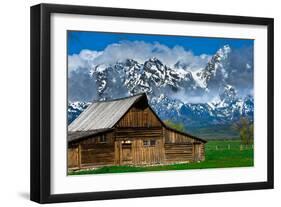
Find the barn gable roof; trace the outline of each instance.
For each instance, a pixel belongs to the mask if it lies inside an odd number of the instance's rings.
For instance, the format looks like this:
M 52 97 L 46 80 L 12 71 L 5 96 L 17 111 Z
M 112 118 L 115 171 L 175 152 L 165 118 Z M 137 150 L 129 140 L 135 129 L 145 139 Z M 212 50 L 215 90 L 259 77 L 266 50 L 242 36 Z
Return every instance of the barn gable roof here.
M 111 101 L 104 101 L 94 102 L 83 111 L 68 127 L 68 131 L 83 131 L 96 130 L 108 128 L 112 128 L 123 116 L 131 107 L 135 103 L 143 97 L 147 95 L 144 94 L 139 94 L 137 95 L 120 99 L 116 99 Z
M 146 93 L 142 93 L 137 95 L 108 101 L 104 101 L 94 102 L 86 108 L 86 110 L 81 113 L 68 127 L 68 141 L 73 141 L 82 138 L 90 136 L 103 132 L 108 131 L 114 127 L 117 123 L 130 109 L 134 104 L 144 98 L 146 103 L 148 103 Z M 147 104 L 150 109 L 153 113 L 166 129 L 168 129 L 206 143 L 207 141 L 203 139 L 197 137 L 170 127 L 164 123 L 150 106 L 151 105 Z

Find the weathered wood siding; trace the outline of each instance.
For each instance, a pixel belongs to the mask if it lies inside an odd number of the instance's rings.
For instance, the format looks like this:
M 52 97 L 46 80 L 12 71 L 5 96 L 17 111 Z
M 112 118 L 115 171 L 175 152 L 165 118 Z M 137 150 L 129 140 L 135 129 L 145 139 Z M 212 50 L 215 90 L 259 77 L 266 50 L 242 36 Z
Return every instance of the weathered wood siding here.
M 155 127 L 151 128 L 116 128 L 115 135 L 116 138 L 147 138 L 145 137 L 151 138 L 155 137 L 157 138 L 162 137 L 163 132 L 161 127 Z
M 91 144 L 87 145 L 82 145 L 81 158 L 81 165 L 82 167 L 86 165 L 107 165 L 114 164 L 114 145 L 98 144 Z
M 113 132 L 109 132 L 111 133 L 103 133 L 106 138 L 106 142 L 104 143 L 100 143 L 100 137 L 103 136 L 102 134 L 84 139 L 76 143 L 73 143 L 71 147 L 68 148 L 68 167 L 71 168 L 82 168 L 90 166 L 107 165 L 113 165 L 114 163 L 114 141 Z
M 159 164 L 164 162 L 164 149 L 163 145 L 164 145 L 163 141 L 164 140 L 159 137 L 157 138 L 152 138 L 154 139 L 146 138 L 126 139 L 127 142 L 130 142 L 130 144 L 124 144 L 125 140 L 119 139 L 115 142 L 115 164 L 118 165 L 140 165 L 155 164 Z M 156 145 L 152 146 L 145 146 L 144 143 L 145 140 L 150 141 L 150 140 L 154 140 Z M 128 159 L 128 153 L 130 153 L 130 159 Z M 126 150 L 127 154 L 124 154 L 124 150 Z
M 179 133 L 172 130 L 163 128 L 163 132 L 165 140 L 165 143 L 186 143 L 193 142 L 196 141 L 192 138 L 185 135 Z
M 200 160 L 203 161 L 205 160 L 205 145 L 206 144 L 202 143 L 200 145 Z
M 185 162 L 189 162 L 193 161 L 193 144 L 191 143 L 180 143 L 176 144 L 170 143 L 169 144 L 165 144 L 165 162 L 168 163 Z
M 106 144 L 112 145 L 113 143 L 114 145 L 114 132 L 107 132 L 103 133 L 87 138 L 80 141 L 78 142 L 82 145 L 95 144 L 99 144 L 100 142 L 100 138 L 103 136 L 107 137 L 106 138 Z
M 164 147 L 165 149 L 165 162 L 169 163 L 184 162 L 200 161 L 205 159 L 204 147 L 204 143 L 197 140 L 186 135 L 177 132 L 170 129 L 163 128 L 163 131 L 165 143 Z
M 147 128 L 154 127 L 161 127 L 161 123 L 148 106 L 144 109 L 133 107 L 132 107 L 117 124 L 116 127 L 149 127 Z
M 74 147 L 69 147 L 68 150 L 68 161 L 67 163 L 69 168 L 74 168 L 78 167 L 79 163 L 78 158 L 78 146 L 72 146 Z

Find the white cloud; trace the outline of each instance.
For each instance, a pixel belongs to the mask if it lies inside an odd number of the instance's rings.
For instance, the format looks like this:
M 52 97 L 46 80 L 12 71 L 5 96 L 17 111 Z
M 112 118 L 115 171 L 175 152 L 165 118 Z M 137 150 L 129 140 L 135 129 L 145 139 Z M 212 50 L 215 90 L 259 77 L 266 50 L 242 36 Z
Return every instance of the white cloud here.
M 186 51 L 183 47 L 179 46 L 175 46 L 172 48 L 170 48 L 157 42 L 153 43 L 147 43 L 143 41 L 119 41 L 121 42 L 108 45 L 103 51 L 99 51 L 83 50 L 78 54 L 68 55 L 68 65 L 69 73 L 72 71 L 82 70 L 86 70 L 90 71 L 94 66 L 101 64 L 113 64 L 118 61 L 122 61 L 126 59 L 133 59 L 141 63 L 142 63 L 152 57 L 155 57 L 162 61 L 165 64 L 171 67 L 179 61 L 183 63 L 188 66 L 189 70 L 195 70 L 202 67 L 207 63 L 211 56 L 204 54 L 199 55 L 201 56 L 196 56 L 190 51 Z
M 77 71 L 82 69 L 83 70 L 87 69 L 86 70 L 90 71 L 93 66 L 94 66 L 95 60 L 98 56 L 102 55 L 103 52 L 93 51 L 85 49 L 78 54 L 69 55 L 68 58 L 68 72 L 70 75 L 72 71 Z
M 217 90 L 216 92 L 210 92 L 206 90 L 205 93 L 195 94 L 189 93 L 189 91 L 182 91 L 182 90 L 176 93 L 170 94 L 168 95 L 171 97 L 180 100 L 185 103 L 202 103 L 213 102 L 211 101 L 215 100 L 218 96 Z
M 80 68 L 84 68 L 86 66 L 85 62 L 79 55 L 75 54 L 68 56 L 68 72 L 70 73 L 71 71 L 75 71 L 79 69 Z

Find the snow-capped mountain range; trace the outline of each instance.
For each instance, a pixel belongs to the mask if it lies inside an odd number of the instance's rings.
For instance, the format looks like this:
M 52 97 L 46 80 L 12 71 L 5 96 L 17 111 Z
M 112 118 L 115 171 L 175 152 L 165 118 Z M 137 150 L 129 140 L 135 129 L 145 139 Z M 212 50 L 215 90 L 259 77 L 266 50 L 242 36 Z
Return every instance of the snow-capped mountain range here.
M 76 101 L 74 102 L 68 102 L 68 112 L 67 110 L 68 118 L 68 123 L 70 123 L 77 118 L 80 114 L 81 113 L 92 103 L 90 102 L 82 102 Z
M 96 100 L 108 100 L 133 95 L 144 92 L 147 94 L 150 104 L 162 120 L 169 120 L 178 123 L 184 123 L 187 131 L 203 136 L 199 128 L 205 128 L 210 129 L 210 137 L 209 132 L 204 135 L 212 138 L 219 135 L 215 133 L 211 133 L 214 129 L 223 126 L 230 126 L 242 116 L 246 116 L 248 119 L 253 120 L 254 106 L 254 101 L 253 96 L 249 95 L 243 97 L 239 97 L 236 88 L 228 83 L 229 74 L 227 72 L 228 57 L 231 52 L 231 48 L 227 45 L 215 53 L 209 60 L 205 67 L 194 70 L 190 70 L 188 65 L 183 61 L 179 61 L 171 66 L 166 65 L 160 60 L 154 57 L 147 60 L 142 63 L 132 59 L 117 62 L 109 65 L 105 64 L 96 65 L 91 70 L 90 75 L 95 81 L 97 92 Z M 68 122 L 71 123 L 90 103 L 88 102 L 68 102 Z M 201 103 L 191 103 L 185 100 L 185 97 L 198 97 L 207 95 L 210 94 L 219 94 L 210 101 Z M 229 136 L 235 136 L 231 132 Z

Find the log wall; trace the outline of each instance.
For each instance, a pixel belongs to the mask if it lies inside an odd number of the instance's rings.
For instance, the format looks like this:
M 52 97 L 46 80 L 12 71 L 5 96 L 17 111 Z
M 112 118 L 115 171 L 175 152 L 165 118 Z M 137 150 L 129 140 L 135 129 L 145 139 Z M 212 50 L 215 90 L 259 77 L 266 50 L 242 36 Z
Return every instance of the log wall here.
M 193 161 L 194 158 L 193 153 L 193 145 L 192 143 L 178 144 L 169 143 L 164 145 L 165 147 L 165 162 L 168 163 L 186 162 L 190 162 Z
M 187 143 L 192 142 L 192 144 L 195 140 L 192 138 L 174 131 L 169 129 L 165 129 L 164 127 L 163 131 L 164 129 L 163 135 L 164 133 L 165 143 Z
M 186 135 L 177 132 L 170 129 L 163 128 L 163 133 L 165 141 L 165 162 L 170 163 L 185 162 L 200 161 L 205 160 L 205 152 L 204 143 L 197 140 Z
M 115 135 L 116 138 L 151 138 L 155 137 L 157 138 L 162 137 L 163 132 L 161 127 L 145 128 L 138 128 L 140 127 L 134 128 L 127 128 L 123 127 L 125 128 L 116 128 Z
M 108 133 L 103 133 L 106 138 L 106 143 L 100 143 L 100 138 L 102 134 L 87 138 L 72 144 L 68 146 L 68 167 L 71 168 L 81 168 L 89 166 L 106 165 L 113 165 L 114 163 L 114 135 L 113 131 Z
M 99 144 L 99 143 L 101 136 L 106 136 L 106 144 L 114 144 L 114 132 L 106 132 L 108 133 L 103 133 L 96 135 L 93 136 L 82 140 L 78 142 L 83 145 L 92 144 Z
M 112 144 L 89 144 L 85 145 L 81 145 L 81 167 L 94 165 L 110 165 L 114 164 L 114 145 Z

